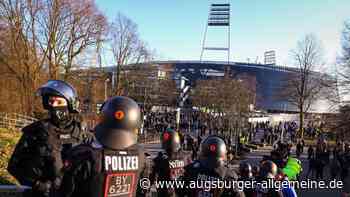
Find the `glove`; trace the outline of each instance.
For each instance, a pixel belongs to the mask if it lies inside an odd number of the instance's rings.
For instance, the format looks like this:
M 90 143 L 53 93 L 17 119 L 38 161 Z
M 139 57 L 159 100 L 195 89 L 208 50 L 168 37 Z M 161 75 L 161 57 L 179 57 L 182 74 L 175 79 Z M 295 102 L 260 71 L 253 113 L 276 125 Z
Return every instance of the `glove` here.
M 85 144 L 90 144 L 95 141 L 95 137 L 93 133 L 91 132 L 84 132 L 82 135 L 82 143 Z
M 49 196 L 51 188 L 52 183 L 50 182 L 52 181 L 44 181 L 46 182 L 40 181 L 36 181 L 33 189 L 34 189 L 40 192 L 45 196 Z

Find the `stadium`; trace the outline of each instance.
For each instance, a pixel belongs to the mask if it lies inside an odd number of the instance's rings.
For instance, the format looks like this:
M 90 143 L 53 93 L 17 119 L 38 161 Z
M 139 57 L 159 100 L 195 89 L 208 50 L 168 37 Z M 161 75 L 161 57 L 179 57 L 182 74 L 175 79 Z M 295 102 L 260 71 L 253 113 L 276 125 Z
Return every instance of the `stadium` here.
M 278 96 L 278 92 L 282 90 L 286 80 L 296 75 L 298 71 L 298 68 L 285 67 L 281 66 L 251 63 L 231 62 L 230 63 L 217 61 L 154 61 L 156 62 L 143 63 L 135 66 L 155 65 L 158 70 L 158 78 L 167 76 L 174 80 L 179 81 L 181 77 L 185 77 L 188 80 L 191 87 L 195 86 L 197 80 L 203 80 L 224 77 L 225 73 L 229 72 L 231 78 L 241 80 L 248 81 L 252 89 L 255 90 L 256 100 L 254 108 L 257 110 L 264 111 L 270 113 L 292 113 L 297 112 L 296 106 L 290 103 L 287 98 Z M 311 106 L 308 112 L 317 114 L 334 113 L 334 105 L 320 94 Z M 108 72 L 112 77 L 115 73 L 116 69 L 115 65 L 108 67 L 104 67 L 104 70 Z M 313 72 L 313 75 L 317 76 L 321 73 Z
M 286 88 L 286 81 L 295 80 L 300 70 L 290 67 L 276 65 L 276 52 L 272 50 L 264 52 L 264 63 L 234 62 L 230 60 L 230 29 L 231 25 L 230 18 L 230 3 L 224 4 L 211 4 L 205 29 L 201 53 L 199 61 L 186 61 L 182 60 L 164 61 L 157 61 L 125 66 L 132 70 L 134 66 L 141 66 L 152 65 L 157 67 L 158 71 L 158 78 L 162 78 L 166 77 L 175 80 L 179 86 L 181 80 L 185 78 L 190 87 L 196 87 L 196 80 L 204 80 L 224 77 L 228 76 L 233 79 L 244 81 L 247 86 L 255 95 L 254 110 L 272 114 L 280 113 L 285 114 L 298 112 L 298 108 L 290 102 L 287 95 L 280 95 L 281 91 Z M 337 112 L 336 108 L 325 96 L 329 95 L 327 88 L 322 88 L 317 94 L 311 105 L 308 109 L 308 113 L 319 114 L 327 114 Z M 219 51 L 228 56 L 226 61 L 203 61 L 205 57 L 206 51 Z M 208 44 L 208 40 L 225 40 L 225 36 L 219 37 L 211 35 L 209 29 L 214 29 L 222 31 L 227 37 L 226 39 L 227 43 L 221 46 L 212 43 Z M 318 83 L 320 78 L 325 78 L 325 80 L 334 82 L 337 81 L 329 75 L 317 72 L 311 71 L 311 83 Z M 111 77 L 112 87 L 114 87 L 114 80 L 117 69 L 116 66 L 103 67 L 104 71 L 109 73 Z

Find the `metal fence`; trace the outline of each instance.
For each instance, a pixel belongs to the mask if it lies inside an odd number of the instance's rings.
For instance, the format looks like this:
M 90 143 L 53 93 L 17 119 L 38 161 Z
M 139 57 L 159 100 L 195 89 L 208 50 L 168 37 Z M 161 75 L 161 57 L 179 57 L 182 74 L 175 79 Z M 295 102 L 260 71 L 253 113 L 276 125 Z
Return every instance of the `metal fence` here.
M 10 113 L 0 112 L 0 128 L 15 129 L 20 129 L 32 123 L 38 119 L 36 119 L 31 117 L 16 113 Z

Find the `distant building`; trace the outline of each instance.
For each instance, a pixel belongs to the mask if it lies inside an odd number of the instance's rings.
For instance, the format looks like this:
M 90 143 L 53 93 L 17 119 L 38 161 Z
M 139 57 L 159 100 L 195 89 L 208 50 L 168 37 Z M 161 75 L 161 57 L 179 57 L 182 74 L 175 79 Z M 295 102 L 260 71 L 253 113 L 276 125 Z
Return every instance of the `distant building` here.
M 255 104 L 254 109 L 262 110 L 273 113 L 289 113 L 298 112 L 297 108 L 293 105 L 284 97 L 279 96 L 279 92 L 283 90 L 283 85 L 287 79 L 292 77 L 298 72 L 297 68 L 286 67 L 271 65 L 251 63 L 234 62 L 226 63 L 228 62 L 208 61 L 155 61 L 152 62 L 126 66 L 124 68 L 126 70 L 141 66 L 153 65 L 158 68 L 158 72 L 155 73 L 159 79 L 166 78 L 170 78 L 177 81 L 183 76 L 190 80 L 191 86 L 195 86 L 197 80 L 203 80 L 223 77 L 228 74 L 231 77 L 245 82 L 251 90 L 256 92 Z M 325 98 L 323 98 L 322 91 L 320 95 L 310 108 L 308 112 L 315 113 L 334 113 L 337 109 Z M 114 66 L 109 67 L 104 67 L 102 69 L 112 74 L 116 71 Z M 314 72 L 314 75 L 317 76 L 321 73 Z

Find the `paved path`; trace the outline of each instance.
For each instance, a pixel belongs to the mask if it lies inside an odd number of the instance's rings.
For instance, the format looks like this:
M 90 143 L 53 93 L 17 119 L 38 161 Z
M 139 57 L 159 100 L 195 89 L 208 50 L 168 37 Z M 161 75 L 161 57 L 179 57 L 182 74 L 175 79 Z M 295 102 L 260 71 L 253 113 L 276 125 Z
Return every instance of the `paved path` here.
M 144 147 L 145 152 L 149 153 L 150 155 L 151 153 L 151 157 L 155 157 L 156 156 L 158 152 L 162 150 L 161 147 L 162 146 L 158 143 L 154 143 L 150 144 L 145 144 L 141 145 Z

